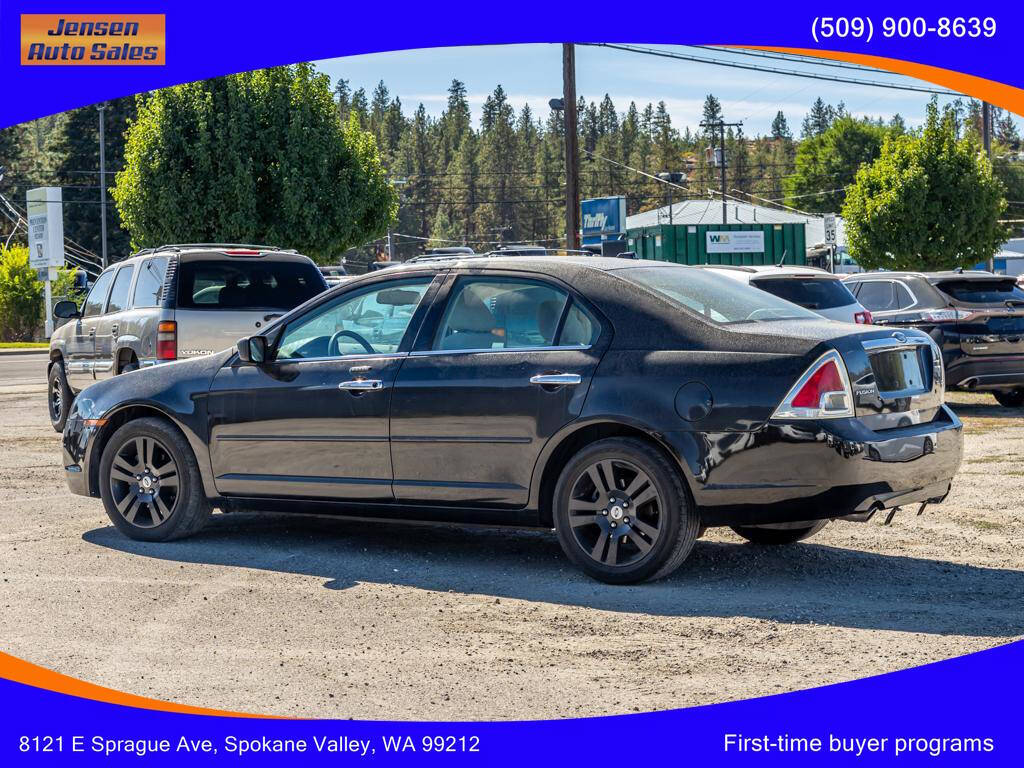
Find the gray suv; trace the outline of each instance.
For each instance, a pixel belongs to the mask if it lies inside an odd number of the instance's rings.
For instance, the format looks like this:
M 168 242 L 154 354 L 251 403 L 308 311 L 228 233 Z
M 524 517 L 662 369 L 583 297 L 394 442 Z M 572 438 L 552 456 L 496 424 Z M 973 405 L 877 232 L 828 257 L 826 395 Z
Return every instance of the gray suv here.
M 51 335 L 48 377 L 49 416 L 54 429 L 62 431 L 73 397 L 91 383 L 139 368 L 211 353 L 233 346 L 239 338 L 257 333 L 261 327 L 328 288 L 314 261 L 293 251 L 258 245 L 187 244 L 148 249 L 113 265 L 98 276 L 81 308 L 72 301 L 57 302 L 52 313 L 58 321 L 66 321 Z

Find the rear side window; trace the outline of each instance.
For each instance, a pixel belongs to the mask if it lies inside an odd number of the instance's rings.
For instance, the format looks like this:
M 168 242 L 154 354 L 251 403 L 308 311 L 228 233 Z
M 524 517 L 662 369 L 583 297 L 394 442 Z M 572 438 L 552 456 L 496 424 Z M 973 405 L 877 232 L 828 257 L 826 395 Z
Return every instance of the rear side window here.
M 177 307 L 186 309 L 273 310 L 288 311 L 323 291 L 326 285 L 319 270 L 312 264 L 298 262 L 261 260 L 194 260 L 181 263 L 178 269 Z
M 751 281 L 753 285 L 776 296 L 811 310 L 828 309 L 851 305 L 856 301 L 849 289 L 840 280 L 828 278 L 775 277 Z
M 120 268 L 115 278 L 108 303 L 107 308 L 108 313 L 118 312 L 126 309 L 128 305 L 130 284 L 134 268 L 131 266 Z
M 1015 280 L 996 281 L 992 280 L 966 280 L 945 281 L 935 285 L 938 289 L 958 301 L 969 303 L 995 303 L 1002 304 L 1007 301 L 1024 303 L 1024 291 L 1017 287 Z
M 132 307 L 137 308 L 154 307 L 158 306 L 168 260 L 164 257 L 157 257 L 146 260 L 142 265 L 136 282 Z
M 857 300 L 866 308 L 871 311 L 881 311 L 894 310 L 898 309 L 894 291 L 894 284 L 890 281 L 870 281 L 863 283 L 857 294 Z
M 529 280 L 505 279 L 463 278 L 457 282 L 435 341 L 435 350 L 478 350 L 549 347 L 554 346 L 557 327 L 568 298 L 565 292 L 551 285 Z

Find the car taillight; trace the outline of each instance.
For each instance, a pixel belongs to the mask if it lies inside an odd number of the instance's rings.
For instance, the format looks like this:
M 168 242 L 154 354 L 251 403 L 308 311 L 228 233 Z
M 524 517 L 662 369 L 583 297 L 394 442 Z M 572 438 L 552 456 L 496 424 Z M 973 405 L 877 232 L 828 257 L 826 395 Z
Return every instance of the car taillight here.
M 872 314 L 867 310 L 865 310 L 860 312 L 856 312 L 854 316 L 855 322 L 858 324 L 872 324 L 873 320 Z
M 163 321 L 158 324 L 156 355 L 158 360 L 177 360 L 176 330 L 176 322 L 172 321 Z
M 772 419 L 814 419 L 850 417 L 854 416 L 852 391 L 844 362 L 838 352 L 830 351 L 819 358 L 799 379 L 773 414 Z
M 953 309 L 939 309 L 937 310 L 926 310 L 921 312 L 921 319 L 928 322 L 937 323 L 954 322 L 970 318 L 974 313 L 969 311 Z

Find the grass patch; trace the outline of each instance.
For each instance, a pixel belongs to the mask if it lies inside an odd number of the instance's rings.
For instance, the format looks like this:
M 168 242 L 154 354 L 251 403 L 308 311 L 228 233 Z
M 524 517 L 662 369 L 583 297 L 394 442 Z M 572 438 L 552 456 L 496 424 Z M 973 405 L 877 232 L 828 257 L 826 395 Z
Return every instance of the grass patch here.
M 0 349 L 23 349 L 48 348 L 49 344 L 48 342 L 0 342 Z
M 985 456 L 965 459 L 965 463 L 972 464 L 1003 463 L 1021 460 L 1017 456 L 1003 455 L 991 455 L 989 456 Z

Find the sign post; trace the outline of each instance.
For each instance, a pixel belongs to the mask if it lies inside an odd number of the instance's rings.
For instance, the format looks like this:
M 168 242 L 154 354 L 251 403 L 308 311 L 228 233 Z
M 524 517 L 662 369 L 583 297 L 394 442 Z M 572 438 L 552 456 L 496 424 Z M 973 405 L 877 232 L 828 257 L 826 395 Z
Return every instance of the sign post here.
M 57 279 L 57 268 L 64 265 L 62 201 L 62 190 L 58 187 L 43 187 L 28 190 L 26 197 L 29 235 L 30 266 L 36 270 L 40 280 L 44 282 L 45 312 L 45 334 L 48 340 L 53 332 L 52 305 L 52 282 Z

